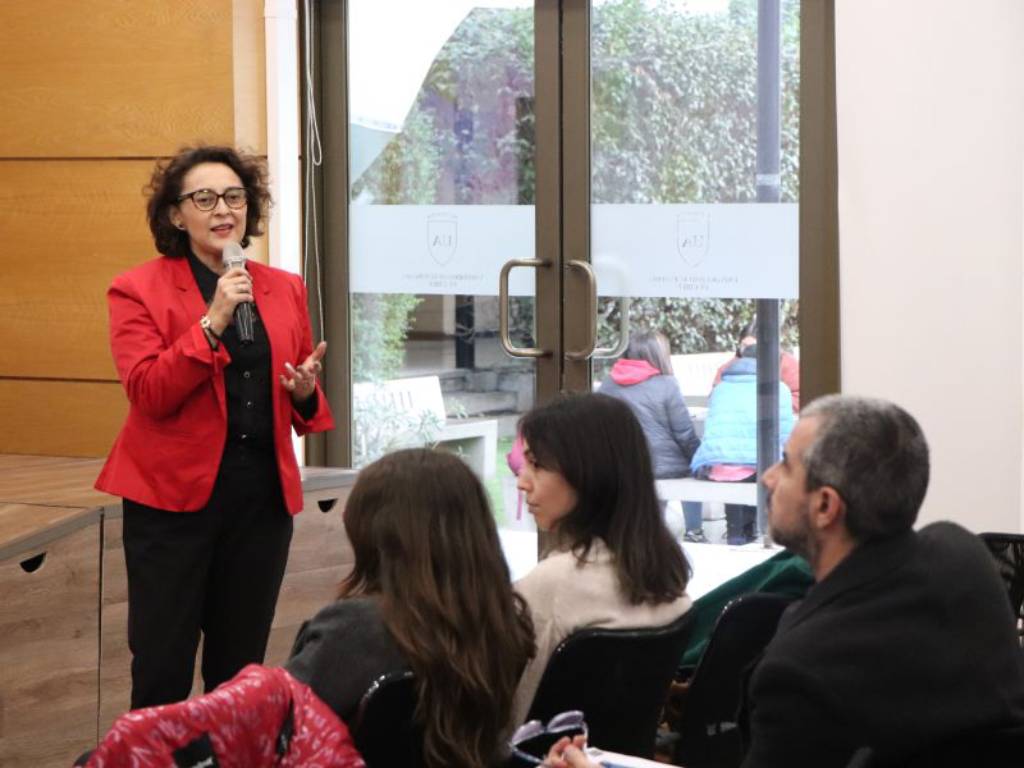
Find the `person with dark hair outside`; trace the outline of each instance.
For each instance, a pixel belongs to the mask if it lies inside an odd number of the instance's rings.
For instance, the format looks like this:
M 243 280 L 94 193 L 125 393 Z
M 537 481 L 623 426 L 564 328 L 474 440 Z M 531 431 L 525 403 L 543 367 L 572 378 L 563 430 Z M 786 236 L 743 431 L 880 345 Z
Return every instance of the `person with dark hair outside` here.
M 692 461 L 694 475 L 719 482 L 752 482 L 756 479 L 757 465 L 757 345 L 748 345 L 743 348 L 742 356 L 732 361 L 725 370 L 719 383 L 712 391 L 702 441 Z M 726 503 L 726 540 L 731 545 L 745 544 L 757 539 L 755 506 Z M 786 384 L 779 382 L 779 445 L 783 444 L 793 428 L 794 416 L 791 407 L 791 394 Z
M 780 366 L 779 371 L 780 379 L 790 390 L 793 414 L 799 413 L 800 407 L 800 372 L 799 361 L 790 353 L 784 350 L 780 350 Z M 735 358 L 744 358 L 744 350 L 757 343 L 757 324 L 756 319 L 746 324 L 740 331 Z M 718 368 L 713 382 L 712 389 L 720 382 L 725 371 L 736 360 L 732 359 L 724 363 Z
M 685 594 L 691 571 L 682 549 L 666 528 L 657 496 L 646 438 L 632 410 L 620 400 L 601 394 L 564 395 L 527 413 L 520 422 L 525 461 L 516 481 L 540 530 L 550 532 L 553 545 L 546 557 L 514 586 L 528 602 L 536 633 L 537 653 L 526 668 L 516 692 L 514 726 L 520 725 L 526 716 L 551 653 L 571 632 L 588 627 L 654 627 L 669 624 L 690 609 L 690 598 Z
M 300 276 L 250 261 L 247 269 L 226 267 L 222 254 L 229 243 L 246 247 L 260 232 L 270 199 L 262 161 L 227 147 L 187 148 L 155 167 L 146 214 L 159 256 L 115 278 L 108 292 L 111 350 L 130 405 L 126 421 L 95 484 L 99 490 L 123 497 L 123 539 L 128 581 L 128 636 L 132 657 L 132 709 L 183 700 L 191 691 L 197 646 L 203 633 L 202 672 L 205 690 L 209 692 L 250 663 L 262 663 L 289 551 L 293 516 L 303 509 L 302 488 L 291 436 L 334 428 L 329 406 L 317 383 L 326 344 L 313 345 L 305 288 Z M 249 302 L 255 320 L 252 343 L 244 343 L 232 322 L 235 309 Z
M 981 540 L 957 525 L 945 521 L 912 530 L 929 483 L 929 449 L 917 420 L 900 407 L 878 399 L 831 395 L 807 405 L 779 461 L 761 479 L 770 494 L 768 521 L 772 539 L 809 561 L 816 582 L 805 598 L 785 611 L 775 636 L 749 679 L 742 725 L 749 745 L 743 767 L 807 766 L 842 768 L 861 747 L 871 748 L 876 765 L 902 765 L 922 750 L 939 748 L 959 735 L 976 734 L 983 743 L 989 730 L 1024 727 L 1024 665 L 1013 614 L 993 561 Z M 994 762 L 979 757 L 958 761 L 956 765 L 1017 766 L 1021 758 L 1019 751 Z
M 343 721 L 351 722 L 363 695 L 377 678 L 389 672 L 411 670 L 416 676 L 418 703 L 415 716 L 424 735 L 423 756 L 426 767 L 474 768 L 498 764 L 506 754 L 515 688 L 534 647 L 529 608 L 512 587 L 485 489 L 466 463 L 451 453 L 409 448 L 381 458 L 361 471 L 345 505 L 344 526 L 355 556 L 354 568 L 341 584 L 339 599 L 302 626 L 286 668 L 295 678 L 309 685 Z
M 639 421 L 647 440 L 656 478 L 678 478 L 691 476 L 690 462 L 700 443 L 672 367 L 668 339 L 661 332 L 647 331 L 632 335 L 624 356 L 617 361 L 599 388 L 599 392 L 622 400 L 631 408 Z M 702 525 L 702 505 L 698 502 L 683 502 L 685 525 L 684 541 L 706 543 Z

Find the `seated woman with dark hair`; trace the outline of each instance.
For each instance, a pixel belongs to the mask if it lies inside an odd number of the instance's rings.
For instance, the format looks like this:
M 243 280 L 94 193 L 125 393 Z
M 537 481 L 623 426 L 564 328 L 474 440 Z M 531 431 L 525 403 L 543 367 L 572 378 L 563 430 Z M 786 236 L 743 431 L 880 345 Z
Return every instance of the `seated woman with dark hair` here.
M 525 461 L 516 483 L 525 496 L 539 529 L 552 533 L 552 551 L 515 586 L 530 606 L 537 639 L 537 654 L 527 667 L 516 691 L 515 724 L 523 722 L 551 653 L 561 641 L 576 630 L 589 627 L 628 628 L 664 626 L 688 611 L 691 603 L 686 591 L 691 569 L 679 545 L 672 537 L 663 522 L 645 436 L 631 409 L 620 400 L 600 394 L 566 395 L 525 415 L 520 425 Z
M 419 701 L 416 715 L 424 732 L 424 763 L 429 766 L 484 766 L 501 757 L 511 718 L 513 694 L 523 668 L 534 651 L 529 611 L 512 587 L 486 494 L 473 472 L 455 455 L 413 448 L 386 456 L 361 471 L 345 507 L 344 524 L 355 554 L 355 567 L 341 585 L 339 600 L 324 609 L 302 627 L 286 669 L 308 685 L 344 720 L 350 719 L 371 682 L 387 672 L 411 668 L 416 677 Z

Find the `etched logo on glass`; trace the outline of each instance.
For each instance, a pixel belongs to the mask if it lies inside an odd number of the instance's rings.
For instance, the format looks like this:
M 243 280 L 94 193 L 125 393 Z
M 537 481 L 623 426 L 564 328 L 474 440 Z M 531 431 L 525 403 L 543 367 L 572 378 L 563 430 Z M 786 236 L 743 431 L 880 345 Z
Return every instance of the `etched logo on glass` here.
M 704 212 L 683 213 L 677 216 L 676 239 L 677 250 L 685 263 L 691 267 L 697 267 L 702 263 L 708 253 L 710 238 L 710 218 L 708 213 Z
M 457 250 L 457 217 L 453 214 L 432 214 L 427 216 L 427 240 L 428 250 L 431 256 L 438 265 L 445 266 L 451 262 Z

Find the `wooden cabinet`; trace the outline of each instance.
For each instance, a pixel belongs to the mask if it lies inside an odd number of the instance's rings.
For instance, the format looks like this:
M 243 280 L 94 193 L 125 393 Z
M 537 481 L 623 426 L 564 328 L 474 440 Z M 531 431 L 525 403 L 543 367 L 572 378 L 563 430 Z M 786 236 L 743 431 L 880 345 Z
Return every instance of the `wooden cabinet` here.
M 98 513 L 90 518 L 86 510 L 74 510 L 82 515 L 77 522 L 86 524 L 70 532 L 59 528 L 55 539 L 36 541 L 0 559 L 0 766 L 40 768 L 69 765 L 77 755 L 96 744 L 99 662 L 100 525 Z M 68 508 L 0 504 L 0 514 L 39 520 L 67 517 Z

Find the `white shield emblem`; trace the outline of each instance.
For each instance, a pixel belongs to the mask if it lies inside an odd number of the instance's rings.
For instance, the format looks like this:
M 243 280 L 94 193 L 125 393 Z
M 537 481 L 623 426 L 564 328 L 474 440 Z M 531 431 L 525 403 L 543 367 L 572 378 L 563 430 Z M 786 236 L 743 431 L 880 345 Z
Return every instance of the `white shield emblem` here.
M 709 214 L 704 212 L 695 212 L 677 215 L 677 228 L 676 237 L 677 249 L 684 262 L 691 267 L 696 267 L 701 264 L 708 252 L 710 238 L 709 225 Z
M 451 262 L 457 250 L 457 217 L 453 214 L 432 214 L 427 216 L 427 238 L 428 250 L 431 256 L 437 264 L 444 266 Z

